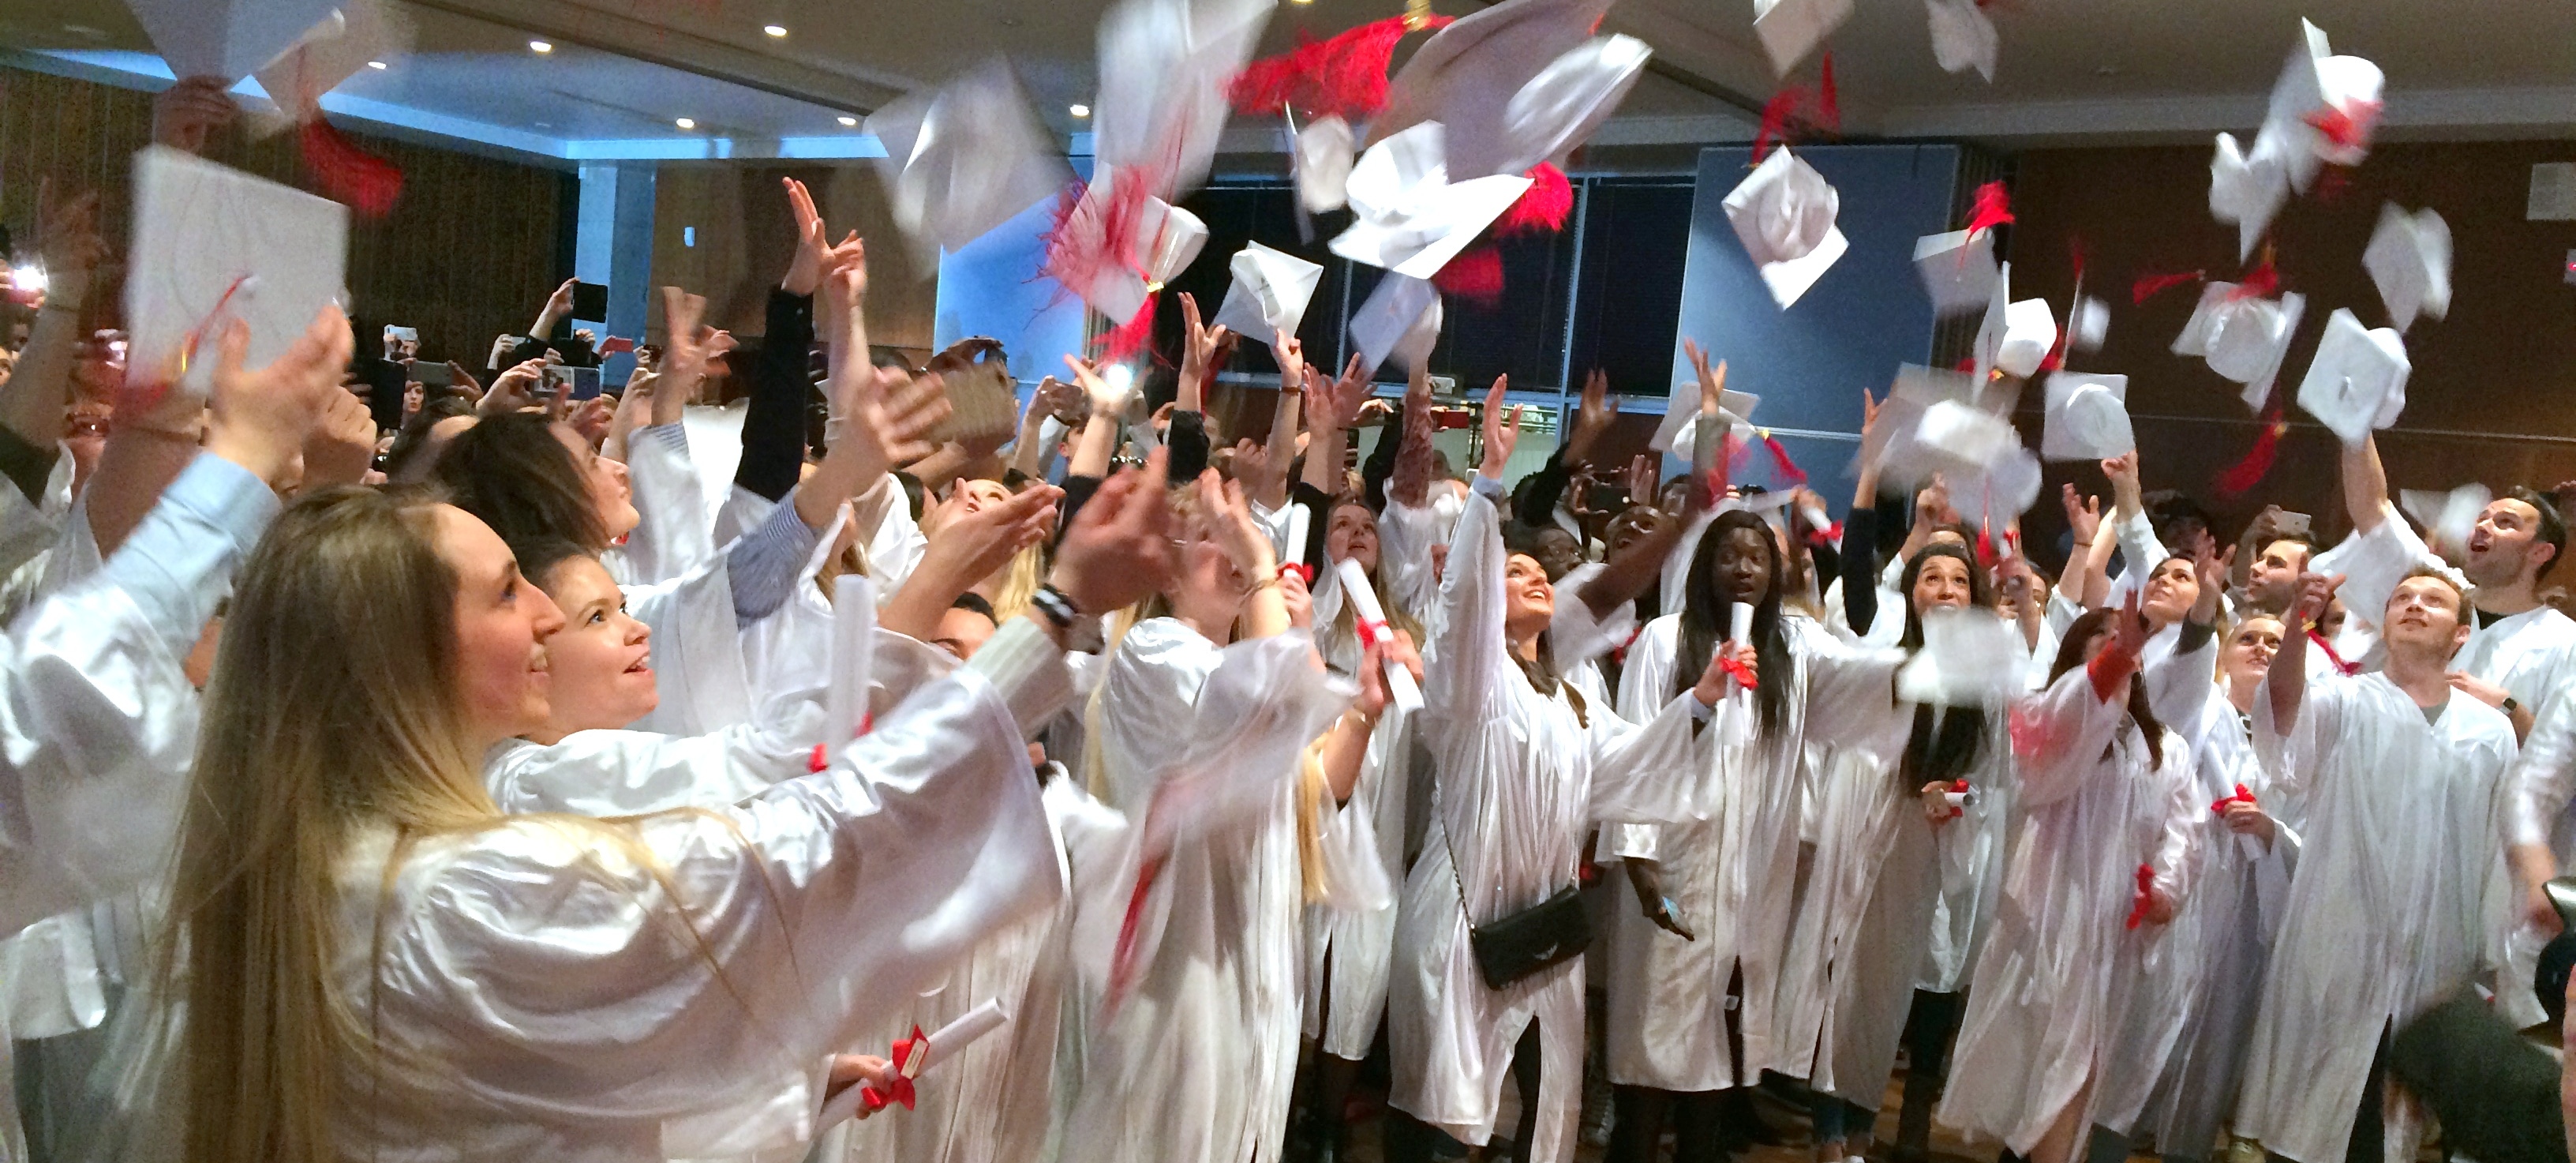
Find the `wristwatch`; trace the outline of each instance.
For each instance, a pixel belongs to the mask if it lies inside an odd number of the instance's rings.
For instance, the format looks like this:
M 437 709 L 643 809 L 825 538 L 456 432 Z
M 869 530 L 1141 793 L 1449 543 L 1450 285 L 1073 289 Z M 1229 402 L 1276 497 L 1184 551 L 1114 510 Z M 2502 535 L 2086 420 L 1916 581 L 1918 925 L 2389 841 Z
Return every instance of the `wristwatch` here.
M 2499 706 L 2500 710 L 2509 716 L 2515 713 L 2519 707 L 2518 701 L 2508 694 Z

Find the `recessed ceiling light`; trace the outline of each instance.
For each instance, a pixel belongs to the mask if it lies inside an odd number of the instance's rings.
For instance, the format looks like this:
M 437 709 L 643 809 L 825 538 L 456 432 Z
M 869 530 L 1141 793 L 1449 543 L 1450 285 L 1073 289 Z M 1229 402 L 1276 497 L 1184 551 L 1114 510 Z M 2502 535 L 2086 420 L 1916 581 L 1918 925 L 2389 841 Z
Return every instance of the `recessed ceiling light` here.
M 1089 106 L 1084 104 L 1074 104 L 1069 107 L 1069 111 L 1072 116 L 1078 118 L 1086 118 L 1090 116 L 1091 110 Z
M 544 54 L 552 52 L 554 47 L 551 43 L 543 40 L 531 40 L 528 44 L 529 49 L 535 53 Z
M 367 63 L 367 67 L 376 70 L 385 70 L 390 67 L 386 62 L 378 60 L 372 60 Z
M 696 129 L 697 123 L 691 118 L 685 117 L 675 118 L 675 125 L 679 128 L 685 130 Z
M 849 127 L 854 127 L 859 125 L 859 121 L 856 117 L 843 115 L 837 119 L 842 126 Z
M 781 25 L 770 24 L 763 27 L 764 33 L 773 38 L 783 38 L 789 34 L 787 28 Z

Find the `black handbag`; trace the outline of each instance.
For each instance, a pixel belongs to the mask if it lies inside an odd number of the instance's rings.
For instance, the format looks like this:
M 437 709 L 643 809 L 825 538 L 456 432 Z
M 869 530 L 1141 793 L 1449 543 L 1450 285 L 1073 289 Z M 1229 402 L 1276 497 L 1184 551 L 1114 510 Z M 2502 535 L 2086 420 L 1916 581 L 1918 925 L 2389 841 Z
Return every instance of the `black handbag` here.
M 1585 953 L 1592 939 L 1591 925 L 1576 886 L 1568 885 L 1540 903 L 1479 926 L 1467 912 L 1471 950 L 1486 985 L 1496 990 Z M 1462 912 L 1466 912 L 1466 897 L 1455 853 L 1444 828 L 1442 839 L 1450 857 L 1454 884 L 1458 885 Z

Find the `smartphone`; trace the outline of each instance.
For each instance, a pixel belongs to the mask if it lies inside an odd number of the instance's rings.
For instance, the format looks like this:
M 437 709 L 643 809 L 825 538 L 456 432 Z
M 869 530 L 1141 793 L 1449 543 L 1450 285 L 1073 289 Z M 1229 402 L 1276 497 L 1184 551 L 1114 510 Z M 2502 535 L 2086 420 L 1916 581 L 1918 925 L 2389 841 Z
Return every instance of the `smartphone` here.
M 604 321 L 607 313 L 607 297 L 608 289 L 605 285 L 586 282 L 578 282 L 574 285 L 572 318 L 593 321 Z
M 2285 536 L 2295 536 L 2308 534 L 2311 530 L 2312 519 L 2309 514 L 2285 511 L 2277 515 L 2275 522 L 2276 531 Z
M 610 336 L 601 342 L 597 350 L 599 355 L 604 357 L 634 351 L 637 345 L 633 339 L 624 337 Z
M 574 381 L 573 373 L 579 369 L 562 365 L 551 365 L 544 368 L 542 374 L 542 382 L 545 386 L 544 398 L 549 399 L 565 398 Z
M 389 326 L 384 329 L 388 339 L 417 344 L 419 340 L 417 329 L 413 327 L 403 326 Z
M 444 363 L 433 363 L 425 361 L 415 361 L 408 365 L 406 376 L 408 381 L 434 387 L 446 387 L 454 385 L 453 371 Z

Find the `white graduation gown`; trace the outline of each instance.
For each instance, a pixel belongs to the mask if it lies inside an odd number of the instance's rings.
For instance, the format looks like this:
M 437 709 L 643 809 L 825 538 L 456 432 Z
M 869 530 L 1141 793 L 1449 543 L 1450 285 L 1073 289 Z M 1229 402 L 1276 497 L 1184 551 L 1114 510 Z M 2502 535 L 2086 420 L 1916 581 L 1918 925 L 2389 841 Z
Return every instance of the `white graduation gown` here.
M 1634 906 L 1614 910 L 1609 943 L 1606 1034 L 1612 1082 L 1690 1093 L 1749 1084 L 1787 1056 L 1777 1043 L 1774 1007 L 1792 925 L 1808 740 L 1876 733 L 1892 712 L 1893 676 L 1903 657 L 1892 651 L 1848 647 L 1809 619 L 1784 615 L 1781 628 L 1790 650 L 1789 698 L 1778 738 L 1754 738 L 1758 719 L 1751 691 L 1732 691 L 1694 756 L 1719 790 L 1710 818 L 1656 828 L 1651 855 L 1661 865 L 1663 886 L 1697 939 L 1688 941 L 1654 926 Z M 1631 645 L 1622 677 L 1623 705 L 1648 704 L 1672 687 L 1680 620 L 1677 612 L 1653 620 Z M 1743 976 L 1739 1022 L 1744 1056 L 1740 1073 L 1728 1046 L 1725 1019 L 1729 981 L 1740 967 Z
M 2517 750 L 2510 722 L 2499 712 L 2456 690 L 2432 725 L 2408 693 L 2377 673 L 2309 681 L 2296 723 L 2285 737 L 2273 727 L 2268 696 L 2255 702 L 2256 743 L 2277 792 L 2304 823 L 2302 850 L 2265 980 L 2236 1117 L 2236 1131 L 2300 1163 L 2322 1163 L 2342 1157 L 2380 1035 L 2448 997 L 2491 964 L 2492 938 L 2503 922 L 2506 895 L 2500 855 L 2502 779 Z M 2412 1129 L 2392 1103 L 2390 1157 L 2412 1153 Z
M 1438 765 L 1436 812 L 1402 893 L 1388 1003 L 1394 1106 L 1473 1145 L 1489 1141 L 1515 1046 L 1530 1020 L 1540 1024 L 1541 1082 L 1532 1163 L 1560 1163 L 1573 1157 L 1583 1044 L 1583 960 L 1576 957 L 1496 989 L 1485 984 L 1471 951 L 1469 928 L 1535 906 L 1576 882 L 1583 840 L 1592 821 L 1658 823 L 1705 811 L 1704 765 L 1695 758 L 1690 694 L 1667 700 L 1652 721 L 1634 726 L 1606 706 L 1588 705 L 1580 718 L 1563 692 L 1542 696 L 1505 652 L 1503 551 L 1494 499 L 1481 487 L 1469 497 L 1451 545 L 1440 601 L 1439 661 L 1426 677 L 1426 708 L 1416 721 Z
M 1317 1039 L 1321 1052 L 1348 1060 L 1367 1058 L 1385 1007 L 1389 961 L 1396 925 L 1396 902 L 1391 898 L 1375 909 L 1350 909 L 1319 902 L 1306 906 L 1304 933 L 1304 1034 Z M 1342 812 L 1366 817 L 1375 843 L 1371 854 L 1387 884 L 1401 883 L 1408 778 L 1412 744 L 1411 715 L 1390 706 L 1372 731 L 1359 774 Z M 1327 629 L 1318 634 L 1319 651 L 1336 674 L 1351 675 L 1363 654 L 1355 633 L 1343 628 L 1341 587 L 1337 571 L 1327 570 L 1318 576 L 1314 621 Z
M 1316 670 L 1308 635 L 1294 631 L 1221 648 L 1174 619 L 1152 619 L 1131 627 L 1113 653 L 1095 701 L 1091 727 L 1109 805 L 1145 822 L 1149 838 L 1171 825 L 1169 849 L 1141 907 L 1139 929 L 1157 938 L 1113 1009 L 1094 991 L 1079 1090 L 1062 1146 L 1067 1161 L 1166 1159 L 1276 1160 L 1284 1134 L 1299 1042 L 1303 887 L 1295 788 L 1304 748 L 1348 702 L 1350 690 Z
M 2136 869 L 2149 864 L 2159 890 L 2181 900 L 2192 820 L 2190 757 L 2182 741 L 2169 733 L 2162 741 L 2162 764 L 2152 763 L 2144 738 L 2126 715 L 2126 701 L 2097 698 L 2086 668 L 2075 668 L 2013 709 L 2014 753 L 2021 786 L 1999 913 L 1974 971 L 1947 1087 L 1936 1117 L 1975 1138 L 1998 1139 L 2025 1156 L 2120 1045 L 2121 1019 L 2145 955 L 2165 935 L 2162 926 L 2125 927 L 2136 898 Z

